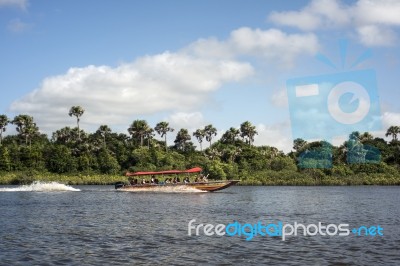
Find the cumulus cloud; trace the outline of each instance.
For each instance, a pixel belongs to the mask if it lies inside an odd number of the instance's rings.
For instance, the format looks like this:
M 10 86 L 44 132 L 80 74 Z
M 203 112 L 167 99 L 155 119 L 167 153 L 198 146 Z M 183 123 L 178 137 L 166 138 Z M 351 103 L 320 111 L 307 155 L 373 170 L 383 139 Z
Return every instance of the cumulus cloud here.
M 194 131 L 195 129 L 204 127 L 207 122 L 205 120 L 202 113 L 200 112 L 192 112 L 188 113 L 184 112 L 178 112 L 171 115 L 170 115 L 168 119 L 167 119 L 170 123 L 172 127 L 178 130 L 181 128 L 185 128 L 190 130 L 188 131 Z
M 16 7 L 21 9 L 24 10 L 26 9 L 28 5 L 28 1 L 26 0 L 0 0 L 0 8 L 3 7 Z
M 85 118 L 86 123 L 98 125 L 106 123 L 113 124 L 119 124 L 126 123 L 132 116 L 151 114 L 163 111 L 188 111 L 195 110 L 204 103 L 210 93 L 216 90 L 226 82 L 238 81 L 252 75 L 253 69 L 250 64 L 231 60 L 218 60 L 204 59 L 182 54 L 166 52 L 161 54 L 139 58 L 132 63 L 124 64 L 114 68 L 107 66 L 89 66 L 81 68 L 70 68 L 66 74 L 46 78 L 38 88 L 24 97 L 12 103 L 10 110 L 17 113 L 29 113 L 37 119 L 42 128 L 52 130 L 65 124 L 65 118 L 70 106 L 81 105 L 86 109 Z
M 391 126 L 400 126 L 400 113 L 390 112 L 384 112 L 382 116 L 382 125 L 385 131 L 386 130 Z
M 273 105 L 277 107 L 288 108 L 288 97 L 286 88 L 282 89 L 280 89 L 274 92 L 270 100 Z
M 389 44 L 395 43 L 397 38 L 395 32 L 389 28 L 386 28 L 373 25 L 370 25 L 366 26 L 358 27 L 357 32 L 362 43 L 368 46 L 385 46 Z
M 285 152 L 286 153 L 291 151 L 293 147 L 289 120 L 288 122 L 279 123 L 272 125 L 259 124 L 255 127 L 258 133 L 255 137 L 254 145 L 266 145 L 275 147 Z
M 299 11 L 294 11 L 272 12 L 269 16 L 269 20 L 277 24 L 287 26 L 292 26 L 307 31 L 311 31 L 316 30 L 320 28 L 330 28 L 342 26 L 348 24 L 352 18 L 349 15 L 350 8 L 341 4 L 339 1 L 333 0 L 314 0 L 308 5 Z
M 235 57 L 248 56 L 260 57 L 266 59 L 272 59 L 277 62 L 286 66 L 291 66 L 298 55 L 312 55 L 316 53 L 319 46 L 317 37 L 313 33 L 299 34 L 289 34 L 277 29 L 270 29 L 266 30 L 241 27 L 231 32 L 230 36 L 227 40 L 221 41 L 214 38 L 206 39 L 201 39 L 191 44 L 182 51 L 204 57 L 231 58 Z
M 103 66 L 88 66 L 80 68 L 70 68 L 65 74 L 45 78 L 38 88 L 24 97 L 12 103 L 10 110 L 16 113 L 28 113 L 36 117 L 42 129 L 48 132 L 65 124 L 65 116 L 70 106 L 81 105 L 86 109 L 84 121 L 88 124 L 97 125 L 105 123 L 119 125 L 126 124 L 133 117 L 140 115 L 150 115 L 160 112 L 175 112 L 170 121 L 182 121 L 184 113 L 188 114 L 197 110 L 206 103 L 212 93 L 227 83 L 240 81 L 254 73 L 253 65 L 244 61 L 243 57 L 253 56 L 268 59 L 270 63 L 291 65 L 299 54 L 315 54 L 318 48 L 318 38 L 313 34 L 288 34 L 276 29 L 263 30 L 244 27 L 232 31 L 229 37 L 225 40 L 219 40 L 215 38 L 205 39 L 200 39 L 176 52 L 168 52 L 139 58 L 130 63 L 123 64 L 117 67 Z
M 272 12 L 267 19 L 279 25 L 295 27 L 305 31 L 309 31 L 333 29 L 348 27 L 354 29 L 359 38 L 361 43 L 368 46 L 382 46 L 393 45 L 397 39 L 392 28 L 400 25 L 400 2 L 395 0 L 360 0 L 352 5 L 346 5 L 337 0 L 313 0 L 311 3 L 299 11 L 294 11 Z

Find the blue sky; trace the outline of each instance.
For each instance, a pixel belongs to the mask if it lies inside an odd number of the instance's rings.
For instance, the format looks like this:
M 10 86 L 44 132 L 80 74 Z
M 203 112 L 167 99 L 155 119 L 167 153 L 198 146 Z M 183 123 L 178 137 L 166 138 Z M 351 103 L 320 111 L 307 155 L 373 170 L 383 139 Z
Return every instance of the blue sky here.
M 237 127 L 247 119 L 256 125 L 259 132 L 255 142 L 259 145 L 272 145 L 289 152 L 291 147 L 292 137 L 286 92 L 286 80 L 294 77 L 318 75 L 338 72 L 315 59 L 316 54 L 323 53 L 335 62 L 340 62 L 338 40 L 346 38 L 349 42 L 348 61 L 353 60 L 367 49 L 372 49 L 373 57 L 362 64 L 360 68 L 374 68 L 377 74 L 383 128 L 375 134 L 381 136 L 388 125 L 400 125 L 399 80 L 400 53 L 399 49 L 400 5 L 398 1 L 336 1 L 330 0 L 312 1 L 75 1 L 50 1 L 0 0 L 0 86 L 1 90 L 0 111 L 11 118 L 20 113 L 33 115 L 42 132 L 49 133 L 64 126 L 74 126 L 74 120 L 67 115 L 70 105 L 82 105 L 86 111 L 81 126 L 88 131 L 94 131 L 100 124 L 108 124 L 116 131 L 126 132 L 126 128 L 135 119 L 147 119 L 152 126 L 164 119 L 177 129 L 184 127 L 193 130 L 212 122 L 221 132 L 232 126 Z

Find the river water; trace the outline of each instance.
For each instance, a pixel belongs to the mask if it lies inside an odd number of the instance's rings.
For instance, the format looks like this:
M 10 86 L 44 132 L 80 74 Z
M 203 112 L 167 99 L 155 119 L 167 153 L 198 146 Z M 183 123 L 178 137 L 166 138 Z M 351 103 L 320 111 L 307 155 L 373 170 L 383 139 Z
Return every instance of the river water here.
M 234 187 L 215 193 L 199 193 L 192 191 L 170 191 L 174 193 L 116 192 L 112 186 L 78 186 L 70 187 L 55 183 L 47 184 L 39 183 L 22 187 L 0 186 L 0 265 L 131 265 L 135 264 L 190 265 L 194 264 L 245 265 L 264 264 L 281 265 L 400 265 L 400 187 L 383 187 L 367 186 L 345 187 Z M 189 236 L 188 222 L 194 219 L 191 225 L 208 224 L 212 225 L 237 223 L 288 224 L 301 223 L 305 225 L 323 223 L 322 225 L 335 224 L 347 224 L 350 230 L 363 226 L 381 228 L 380 234 L 373 230 L 368 236 L 362 231 L 342 236 L 337 235 L 326 235 L 304 236 L 300 230 L 298 236 L 290 235 L 283 241 L 282 236 L 256 235 L 249 241 L 245 235 L 207 236 L 200 226 L 198 237 L 194 228 Z

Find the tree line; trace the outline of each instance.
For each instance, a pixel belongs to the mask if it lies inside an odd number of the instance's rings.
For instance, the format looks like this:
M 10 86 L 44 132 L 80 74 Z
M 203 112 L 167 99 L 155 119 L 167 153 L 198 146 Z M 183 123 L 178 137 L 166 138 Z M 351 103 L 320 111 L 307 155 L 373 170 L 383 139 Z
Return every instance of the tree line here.
M 360 174 L 383 174 L 387 176 L 399 176 L 400 162 L 400 142 L 398 138 L 400 126 L 390 126 L 385 135 L 391 138 L 390 142 L 367 133 L 352 132 L 344 143 L 337 147 L 325 141 L 308 142 L 301 139 L 294 139 L 292 151 L 286 154 L 274 147 L 253 145 L 255 137 L 258 133 L 255 126 L 249 121 L 243 122 L 239 128 L 231 127 L 216 141 L 217 129 L 211 124 L 191 132 L 184 128 L 177 130 L 174 144 L 167 144 L 167 136 L 176 130 L 164 120 L 151 127 L 146 120 L 134 120 L 127 129 L 128 134 L 113 132 L 108 125 L 102 125 L 93 133 L 86 132 L 80 128 L 80 121 L 86 110 L 79 106 L 72 106 L 67 114 L 76 119 L 76 127 L 66 127 L 56 130 L 50 137 L 41 133 L 33 117 L 25 114 L 16 116 L 11 120 L 5 115 L 0 115 L 0 172 L 31 171 L 65 174 L 83 173 L 88 174 L 121 174 L 127 171 L 141 171 L 181 169 L 197 166 L 204 168 L 214 179 L 246 179 L 259 183 L 268 183 L 271 176 L 278 178 L 294 176 L 301 179 L 305 176 L 318 180 L 335 176 L 352 176 Z M 15 125 L 17 134 L 5 136 L 2 135 L 10 124 Z M 157 133 L 161 140 L 155 138 Z

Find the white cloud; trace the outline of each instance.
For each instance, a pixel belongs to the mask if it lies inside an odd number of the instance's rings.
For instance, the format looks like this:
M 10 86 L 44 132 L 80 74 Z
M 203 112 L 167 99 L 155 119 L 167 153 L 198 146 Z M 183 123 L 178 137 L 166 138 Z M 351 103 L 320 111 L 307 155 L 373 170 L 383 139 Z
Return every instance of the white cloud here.
M 28 23 L 22 22 L 18 17 L 17 19 L 10 20 L 7 26 L 7 29 L 12 32 L 16 33 L 20 33 L 25 31 L 29 29 L 32 25 Z
M 400 113 L 388 112 L 384 112 L 382 116 L 382 125 L 385 131 L 386 130 L 391 126 L 400 126 Z
M 360 42 L 368 46 L 381 46 L 394 45 L 396 38 L 392 28 L 400 25 L 400 2 L 395 0 L 360 0 L 352 5 L 346 5 L 337 0 L 313 0 L 311 3 L 299 11 L 272 12 L 267 19 L 279 25 L 290 26 L 298 28 L 305 31 L 310 31 L 342 28 L 347 27 L 351 31 L 354 29 L 360 40 Z
M 291 66 L 298 55 L 312 55 L 316 53 L 319 47 L 318 39 L 315 35 L 310 33 L 302 34 L 288 34 L 277 29 L 270 29 L 266 30 L 241 27 L 231 32 L 230 37 L 224 41 L 220 41 L 214 38 L 205 39 L 201 39 L 184 48 L 183 52 L 203 57 L 222 58 L 231 58 L 245 56 L 259 57 L 273 61 L 286 66 Z
M 204 118 L 201 112 L 194 112 L 188 113 L 182 112 L 178 112 L 173 114 L 167 119 L 170 122 L 171 126 L 177 130 L 184 128 L 188 129 L 189 131 L 193 131 L 198 128 L 203 128 L 206 124 L 207 123 Z
M 341 4 L 339 1 L 333 0 L 314 0 L 300 11 L 295 11 L 273 12 L 269 15 L 268 19 L 273 22 L 280 25 L 296 27 L 303 30 L 310 31 L 316 30 L 320 28 L 333 28 L 348 24 L 352 18 L 349 16 L 350 8 Z
M 28 1 L 26 0 L 0 0 L 0 8 L 3 7 L 16 7 L 21 9 L 24 10 L 26 9 L 28 5 Z
M 292 138 L 290 134 L 291 130 L 290 129 L 290 122 L 286 122 L 282 123 L 278 123 L 273 125 L 260 124 L 255 127 L 258 133 L 255 137 L 254 145 L 266 145 L 275 147 L 285 152 L 286 153 L 291 151 L 293 146 L 292 142 L 293 142 Z
M 86 110 L 82 124 L 98 125 L 102 124 L 117 125 L 128 124 L 132 117 L 139 115 L 149 115 L 161 112 L 177 112 L 171 119 L 182 119 L 178 114 L 194 112 L 206 103 L 211 93 L 220 88 L 224 83 L 240 81 L 253 74 L 254 70 L 250 63 L 239 61 L 242 56 L 266 57 L 269 63 L 275 64 L 280 63 L 287 65 L 292 64 L 298 55 L 315 53 L 318 47 L 318 41 L 316 36 L 312 34 L 288 34 L 276 29 L 262 30 L 243 27 L 231 32 L 230 36 L 226 41 L 221 41 L 214 38 L 198 40 L 176 53 L 166 52 L 155 55 L 142 57 L 130 63 L 123 64 L 114 68 L 107 66 L 90 66 L 79 68 L 71 68 L 64 74 L 46 78 L 38 88 L 21 99 L 17 100 L 11 105 L 10 110 L 16 113 L 29 113 L 35 117 L 42 129 L 48 132 L 66 124 L 70 119 L 66 115 L 70 106 L 77 105 L 83 106 Z
M 204 58 L 233 58 L 235 55 L 233 49 L 229 41 L 221 41 L 216 38 L 212 37 L 206 39 L 202 38 L 190 44 L 182 49 L 182 52 L 192 54 Z
M 317 37 L 313 34 L 288 34 L 276 29 L 263 30 L 257 29 L 254 30 L 246 27 L 243 27 L 232 32 L 231 37 L 231 41 L 240 54 L 258 56 L 262 56 L 266 58 L 272 58 L 282 62 L 286 65 L 291 65 L 296 57 L 303 54 L 310 55 L 315 54 L 318 49 L 318 42 Z
M 28 113 L 34 116 L 40 127 L 46 131 L 53 130 L 65 125 L 70 119 L 67 115 L 69 107 L 75 105 L 81 105 L 86 111 L 82 122 L 87 124 L 98 125 L 106 123 L 111 125 L 116 124 L 127 124 L 130 119 L 136 115 L 152 114 L 163 111 L 191 111 L 204 104 L 210 92 L 215 91 L 226 82 L 238 81 L 252 74 L 253 70 L 251 64 L 228 60 L 220 60 L 202 59 L 187 55 L 175 53 L 166 52 L 158 55 L 142 57 L 131 63 L 121 65 L 114 68 L 107 66 L 89 66 L 81 68 L 70 68 L 66 74 L 46 78 L 38 88 L 24 97 L 12 103 L 10 110 L 16 113 Z
M 395 33 L 394 32 L 394 31 L 389 28 L 381 27 L 373 25 L 368 25 L 370 26 L 363 26 L 358 28 L 357 31 L 361 42 L 364 44 L 368 46 L 385 46 L 389 44 L 395 43 L 397 38 Z
M 285 87 L 284 89 L 280 89 L 274 92 L 270 100 L 273 105 L 277 107 L 289 108 L 288 107 L 288 100 L 287 91 Z
M 397 0 L 360 0 L 355 4 L 354 11 L 354 15 L 359 23 L 364 24 L 368 24 L 393 25 L 400 26 L 400 15 L 399 17 L 400 9 L 400 2 Z
M 275 23 L 280 25 L 289 26 L 296 26 L 301 29 L 307 31 L 311 31 L 316 29 L 320 26 L 321 22 L 319 17 L 312 14 L 313 13 L 307 12 L 288 11 L 286 12 L 272 12 L 269 17 L 270 20 Z M 296 24 L 293 22 L 297 21 L 298 23 Z

